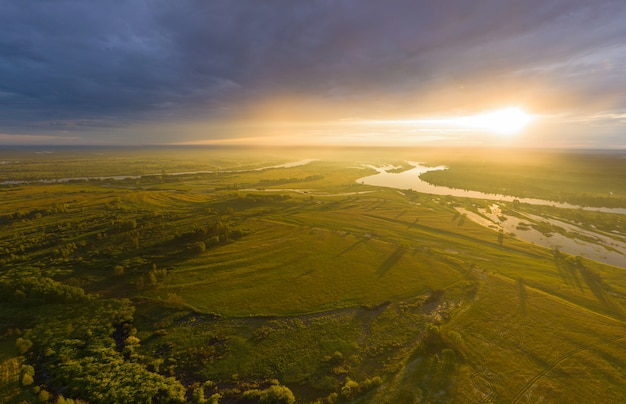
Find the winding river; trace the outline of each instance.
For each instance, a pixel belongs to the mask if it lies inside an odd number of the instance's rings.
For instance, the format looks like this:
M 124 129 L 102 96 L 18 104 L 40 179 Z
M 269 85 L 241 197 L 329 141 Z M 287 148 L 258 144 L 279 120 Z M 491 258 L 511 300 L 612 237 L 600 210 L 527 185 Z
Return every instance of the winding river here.
M 489 211 L 482 209 L 480 215 L 462 208 L 456 208 L 457 211 L 476 223 L 496 231 L 504 231 L 508 234 L 513 235 L 521 240 L 551 249 L 557 248 L 561 251 L 569 254 L 581 256 L 612 265 L 626 268 L 626 243 L 622 234 L 613 234 L 587 229 L 572 223 L 567 223 L 551 217 L 544 217 L 523 213 L 518 213 L 520 217 L 503 214 L 498 205 L 494 203 Z M 534 198 L 519 198 L 507 195 L 492 194 L 475 191 L 450 188 L 443 186 L 437 186 L 421 180 L 420 175 L 428 171 L 447 169 L 443 166 L 433 167 L 427 167 L 415 162 L 407 162 L 414 167 L 404 172 L 396 173 L 389 172 L 394 166 L 377 167 L 370 165 L 366 166 L 375 169 L 378 173 L 374 175 L 358 179 L 357 182 L 363 184 L 400 189 L 411 189 L 418 192 L 436 195 L 461 197 L 506 202 L 512 202 L 516 200 L 522 203 L 570 209 L 579 209 L 620 214 L 626 214 L 626 209 L 620 208 L 587 207 Z M 564 229 L 569 233 L 567 236 L 556 232 L 548 234 L 543 234 L 528 224 L 545 222 Z M 574 234 L 579 234 L 584 237 L 578 238 Z
M 425 172 L 448 169 L 444 166 L 430 167 L 424 166 L 417 162 L 408 161 L 414 168 L 398 173 L 387 172 L 395 167 L 390 166 L 378 167 L 371 165 L 366 166 L 376 170 L 378 174 L 358 179 L 357 182 L 363 184 L 401 189 L 410 189 L 418 192 L 436 195 L 461 197 L 508 202 L 512 202 L 516 200 L 522 203 L 570 209 L 579 209 L 611 213 L 626 214 L 626 208 L 588 207 L 534 198 L 521 198 L 508 195 L 493 194 L 476 191 L 458 189 L 434 185 L 422 180 L 419 176 Z

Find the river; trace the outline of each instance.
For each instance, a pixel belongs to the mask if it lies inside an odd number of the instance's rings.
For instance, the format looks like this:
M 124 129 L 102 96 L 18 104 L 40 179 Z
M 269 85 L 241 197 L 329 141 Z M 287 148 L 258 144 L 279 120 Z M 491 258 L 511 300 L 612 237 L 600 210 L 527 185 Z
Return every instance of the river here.
M 358 179 L 357 182 L 363 184 L 401 189 L 411 189 L 418 192 L 436 195 L 441 195 L 499 201 L 512 202 L 516 200 L 520 202 L 535 205 L 550 206 L 569 209 L 581 209 L 591 211 L 596 211 L 609 213 L 626 214 L 626 208 L 587 207 L 565 203 L 534 198 L 523 198 L 507 195 L 493 194 L 476 191 L 458 189 L 434 185 L 422 180 L 419 175 L 429 171 L 443 170 L 448 168 L 444 166 L 430 167 L 423 166 L 421 163 L 409 161 L 408 163 L 414 168 L 398 173 L 387 172 L 395 167 L 390 166 L 378 167 L 371 165 L 365 166 L 377 170 L 378 174 Z
M 557 248 L 561 251 L 569 254 L 581 256 L 612 265 L 626 268 L 626 244 L 622 234 L 610 234 L 603 232 L 586 229 L 572 223 L 568 223 L 550 217 L 546 217 L 517 212 L 515 216 L 503 214 L 498 204 L 494 203 L 489 211 L 481 209 L 480 214 L 461 208 L 456 208 L 457 211 L 476 223 L 496 231 L 503 231 L 524 241 L 552 249 Z M 428 171 L 447 169 L 443 166 L 433 167 L 427 167 L 415 162 L 408 162 L 414 168 L 398 173 L 387 172 L 396 167 L 390 166 L 378 167 L 370 165 L 366 166 L 375 169 L 378 174 L 358 179 L 357 183 L 400 189 L 411 189 L 418 192 L 436 195 L 441 195 L 507 202 L 512 202 L 516 200 L 522 203 L 570 209 L 579 209 L 620 214 L 626 214 L 626 208 L 616 208 L 587 207 L 533 198 L 521 198 L 505 195 L 490 194 L 477 191 L 455 189 L 442 186 L 437 186 L 421 180 L 420 175 Z M 556 232 L 544 234 L 533 228 L 528 224 L 545 222 L 563 229 L 569 233 L 572 237 Z M 574 237 L 575 233 L 580 234 L 582 238 Z
M 102 180 L 113 180 L 115 181 L 133 179 L 139 179 L 143 177 L 159 176 L 163 175 L 168 176 L 193 175 L 200 174 L 229 173 L 240 173 L 258 171 L 262 171 L 270 169 L 289 168 L 305 165 L 318 160 L 316 159 L 304 159 L 306 160 L 301 160 L 282 164 L 251 169 L 227 170 L 210 170 L 200 171 L 180 172 L 160 174 L 127 175 L 109 176 L 74 177 L 70 177 L 51 179 L 45 179 L 28 181 L 22 180 L 11 180 L 0 182 L 0 185 L 15 185 L 39 183 L 44 183 L 48 184 L 74 182 L 79 181 Z

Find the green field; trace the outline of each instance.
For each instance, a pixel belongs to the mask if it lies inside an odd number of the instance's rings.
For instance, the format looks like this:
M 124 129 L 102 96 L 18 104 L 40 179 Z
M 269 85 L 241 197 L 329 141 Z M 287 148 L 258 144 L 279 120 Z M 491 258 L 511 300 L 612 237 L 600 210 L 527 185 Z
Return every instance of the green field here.
M 615 267 L 530 244 L 467 220 L 454 207 L 475 211 L 489 202 L 356 184 L 356 179 L 376 173 L 364 164 L 404 164 L 404 159 L 451 167 L 428 180 L 464 188 L 596 205 L 624 207 L 624 157 L 614 153 L 608 157 L 554 152 L 533 158 L 492 158 L 484 151 L 425 150 L 291 149 L 75 149 L 42 154 L 26 149 L 0 151 L 0 181 L 19 181 L 0 185 L 0 369 L 2 402 L 295 402 L 303 403 L 520 402 L 622 402 L 626 397 L 626 280 L 624 267 Z M 518 210 L 557 217 L 625 237 L 623 215 L 533 206 L 514 206 Z M 300 167 L 274 167 L 303 159 L 317 159 Z M 70 182 L 48 183 L 39 180 L 75 178 Z M 125 179 L 78 177 L 133 176 Z

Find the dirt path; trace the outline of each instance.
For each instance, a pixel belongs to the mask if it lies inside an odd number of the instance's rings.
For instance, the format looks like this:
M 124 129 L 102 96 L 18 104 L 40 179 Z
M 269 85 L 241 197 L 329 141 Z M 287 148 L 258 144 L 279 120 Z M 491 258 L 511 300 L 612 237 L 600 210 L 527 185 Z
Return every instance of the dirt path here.
M 483 367 L 478 370 L 469 376 L 473 387 L 482 394 L 481 399 L 477 402 L 482 403 L 486 403 L 491 402 L 495 395 L 495 391 L 491 382 L 484 375 L 486 369 Z

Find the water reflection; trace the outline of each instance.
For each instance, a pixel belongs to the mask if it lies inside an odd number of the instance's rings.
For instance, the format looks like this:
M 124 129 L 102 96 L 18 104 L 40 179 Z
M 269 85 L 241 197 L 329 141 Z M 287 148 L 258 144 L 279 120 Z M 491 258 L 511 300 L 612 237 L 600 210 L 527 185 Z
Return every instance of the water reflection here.
M 556 249 L 569 254 L 583 257 L 617 266 L 626 267 L 626 243 L 601 233 L 588 230 L 578 226 L 555 219 L 525 213 L 515 212 L 520 216 L 505 215 L 497 204 L 493 204 L 489 210 L 479 209 L 480 214 L 461 208 L 456 208 L 457 211 L 476 223 L 497 231 L 501 230 L 521 240 L 551 249 Z M 533 224 L 546 223 L 560 228 L 569 233 L 582 235 L 586 240 L 575 237 L 570 237 L 557 232 L 543 233 L 532 227 Z
M 167 176 L 173 176 L 192 175 L 221 173 L 219 174 L 232 173 L 242 173 L 256 171 L 262 171 L 271 169 L 286 168 L 290 168 L 305 165 L 318 160 L 316 159 L 307 159 L 303 160 L 297 161 L 282 164 L 251 169 L 216 170 L 191 171 L 187 172 L 179 172 L 160 174 L 126 175 L 112 176 L 71 177 L 50 179 L 30 180 L 9 180 L 0 182 L 0 185 L 16 185 L 38 183 L 50 184 L 86 181 L 95 180 L 110 180 L 117 181 L 133 179 L 140 179 L 143 177 L 152 177 L 164 175 Z
M 588 230 L 570 223 L 563 222 L 555 219 L 517 212 L 521 217 L 503 215 L 497 204 L 493 204 L 491 211 L 479 210 L 480 214 L 461 208 L 456 208 L 459 212 L 474 222 L 497 231 L 501 230 L 524 241 L 552 249 L 558 249 L 569 254 L 578 255 L 615 266 L 626 267 L 626 243 L 608 235 Z M 446 169 L 446 166 L 427 167 L 415 162 L 407 162 L 414 167 L 404 172 L 396 173 L 388 172 L 396 167 L 388 166 L 381 167 L 367 166 L 376 170 L 378 174 L 358 179 L 357 182 L 369 185 L 412 190 L 423 193 L 508 202 L 518 201 L 522 203 L 572 209 L 579 209 L 621 214 L 626 214 L 626 208 L 608 208 L 586 207 L 533 198 L 519 198 L 511 196 L 485 193 L 477 191 L 455 189 L 431 184 L 421 180 L 420 175 L 428 171 Z M 533 228 L 531 224 L 544 222 L 560 227 L 569 233 L 583 235 L 585 240 L 556 233 L 544 234 Z
M 626 214 L 626 208 L 585 207 L 571 204 L 546 200 L 535 198 L 521 198 L 508 195 L 493 194 L 476 191 L 458 189 L 434 185 L 422 180 L 419 175 L 429 171 L 443 170 L 448 168 L 444 166 L 430 167 L 423 166 L 421 163 L 409 161 L 413 168 L 404 172 L 396 173 L 388 172 L 395 167 L 389 166 L 378 167 L 370 165 L 366 166 L 376 170 L 378 174 L 358 179 L 357 182 L 369 185 L 387 187 L 399 189 L 411 189 L 418 192 L 436 195 L 448 195 L 457 197 L 461 197 L 499 201 L 512 202 L 517 200 L 521 203 L 571 209 L 579 209 L 611 213 Z

